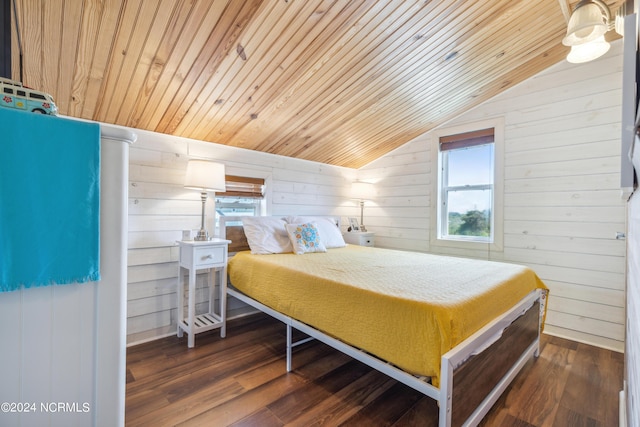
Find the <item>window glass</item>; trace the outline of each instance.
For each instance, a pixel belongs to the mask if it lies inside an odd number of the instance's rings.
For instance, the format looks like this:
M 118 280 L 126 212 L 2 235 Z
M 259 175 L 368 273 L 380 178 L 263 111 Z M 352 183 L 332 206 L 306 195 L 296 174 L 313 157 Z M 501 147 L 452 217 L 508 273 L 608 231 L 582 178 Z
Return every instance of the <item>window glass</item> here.
M 491 207 L 492 203 L 491 190 L 459 190 L 447 192 L 447 200 L 446 204 L 448 207 L 447 217 L 446 234 L 450 236 L 476 236 L 489 237 L 491 224 Z
M 448 151 L 448 184 L 451 186 L 458 186 L 472 184 L 490 184 L 493 180 L 493 144 L 478 146 Z
M 262 199 L 248 198 L 222 196 L 220 197 L 216 197 L 216 214 L 220 216 L 255 216 L 259 215 L 260 209 L 260 203 Z

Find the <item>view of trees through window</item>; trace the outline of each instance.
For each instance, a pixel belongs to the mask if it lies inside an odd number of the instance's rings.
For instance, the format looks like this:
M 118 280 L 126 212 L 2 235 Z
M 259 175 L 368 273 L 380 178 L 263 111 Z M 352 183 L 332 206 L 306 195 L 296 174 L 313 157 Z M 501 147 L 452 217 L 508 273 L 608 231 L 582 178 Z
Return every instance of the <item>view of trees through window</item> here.
M 463 214 L 456 212 L 450 212 L 448 219 L 448 235 L 473 236 L 479 236 L 488 237 L 490 234 L 490 212 L 487 210 L 482 211 L 472 210 Z

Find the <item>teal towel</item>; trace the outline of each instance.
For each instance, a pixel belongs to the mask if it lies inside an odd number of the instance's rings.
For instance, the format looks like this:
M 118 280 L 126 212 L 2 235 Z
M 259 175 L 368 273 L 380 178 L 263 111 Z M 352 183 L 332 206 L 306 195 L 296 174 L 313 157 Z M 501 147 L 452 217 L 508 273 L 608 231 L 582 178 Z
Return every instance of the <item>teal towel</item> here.
M 77 282 L 96 281 L 100 279 L 99 260 L 100 146 L 100 129 L 98 124 L 84 122 L 20 111 L 0 107 L 0 292 L 12 291 L 20 288 Z

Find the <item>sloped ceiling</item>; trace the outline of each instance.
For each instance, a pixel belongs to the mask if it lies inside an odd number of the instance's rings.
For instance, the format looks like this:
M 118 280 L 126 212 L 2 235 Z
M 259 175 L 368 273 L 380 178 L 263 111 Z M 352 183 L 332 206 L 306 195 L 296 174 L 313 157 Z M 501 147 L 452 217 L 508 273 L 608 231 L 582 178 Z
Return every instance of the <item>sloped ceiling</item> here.
M 405 1 L 237 0 L 15 0 L 23 54 L 22 83 L 53 94 L 61 114 L 348 167 L 360 167 L 481 102 L 564 59 L 569 49 L 560 44 L 567 27 L 561 6 L 574 7 L 578 0 L 479 0 Z M 12 57 L 13 79 L 20 79 L 18 39 L 13 36 Z M 613 12 L 617 10 L 622 0 L 608 2 Z

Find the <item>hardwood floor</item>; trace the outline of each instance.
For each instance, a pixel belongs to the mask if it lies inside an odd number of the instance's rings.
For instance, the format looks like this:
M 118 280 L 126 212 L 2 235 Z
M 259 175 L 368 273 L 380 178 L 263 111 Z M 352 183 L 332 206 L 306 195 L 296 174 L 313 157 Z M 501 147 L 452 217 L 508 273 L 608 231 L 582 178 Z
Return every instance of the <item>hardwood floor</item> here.
M 437 426 L 437 405 L 433 400 L 316 341 L 302 345 L 295 350 L 293 361 L 294 371 L 287 374 L 285 368 L 285 326 L 261 313 L 229 322 L 227 337 L 221 340 L 218 331 L 197 335 L 195 348 L 187 349 L 186 338 L 170 337 L 129 348 L 127 354 L 126 426 L 133 426 L 312 426 Z M 482 422 L 481 426 L 618 426 L 618 394 L 622 387 L 623 354 L 553 337 L 543 336 L 540 357 L 529 362 Z

